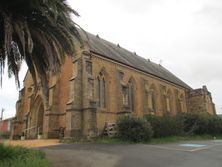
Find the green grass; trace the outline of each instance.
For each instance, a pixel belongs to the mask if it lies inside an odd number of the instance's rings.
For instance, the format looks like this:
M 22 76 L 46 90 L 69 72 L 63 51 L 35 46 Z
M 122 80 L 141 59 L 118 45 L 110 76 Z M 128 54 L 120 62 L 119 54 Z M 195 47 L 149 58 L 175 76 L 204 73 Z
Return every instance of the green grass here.
M 157 138 L 152 138 L 151 141 L 147 142 L 143 142 L 140 144 L 157 144 L 172 143 L 185 141 L 202 140 L 209 140 L 218 139 L 222 139 L 222 135 L 216 135 L 215 137 L 210 135 L 195 135 L 193 136 L 172 136 Z M 134 144 L 136 143 L 125 141 L 123 141 L 117 138 L 101 137 L 100 137 L 95 140 L 95 143 L 108 144 Z
M 157 138 L 153 138 L 150 143 L 151 144 L 159 144 L 170 143 L 179 142 L 186 141 L 201 140 L 207 140 L 222 139 L 222 135 L 213 136 L 209 135 L 195 135 L 191 136 L 172 136 Z
M 47 161 L 45 157 L 45 153 L 41 151 L 37 150 L 33 150 L 25 148 L 18 146 L 11 146 L 5 145 L 0 143 L 0 167 L 47 167 L 49 166 L 49 162 Z

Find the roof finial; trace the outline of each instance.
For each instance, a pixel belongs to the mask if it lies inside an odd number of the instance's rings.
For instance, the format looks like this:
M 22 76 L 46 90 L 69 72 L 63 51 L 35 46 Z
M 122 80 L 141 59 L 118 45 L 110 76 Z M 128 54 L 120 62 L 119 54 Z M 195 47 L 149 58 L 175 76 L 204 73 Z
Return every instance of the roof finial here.
M 160 59 L 159 64 L 159 66 L 162 66 L 163 60 Z

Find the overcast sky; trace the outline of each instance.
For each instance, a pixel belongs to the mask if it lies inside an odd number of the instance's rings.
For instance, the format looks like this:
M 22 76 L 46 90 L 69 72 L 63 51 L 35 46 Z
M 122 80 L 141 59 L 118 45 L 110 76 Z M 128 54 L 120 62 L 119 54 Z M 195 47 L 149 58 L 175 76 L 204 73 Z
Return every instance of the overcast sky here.
M 199 88 L 206 84 L 211 93 L 216 106 L 217 112 L 222 114 L 222 54 L 222 0 L 92 0 L 68 0 L 71 6 L 82 16 L 78 18 L 74 17 L 74 20 L 85 30 L 94 34 L 99 34 L 100 37 L 117 44 L 127 49 L 136 53 L 144 58 L 148 58 L 157 63 L 161 64 L 193 88 Z M 0 91 L 0 106 L 5 108 L 4 116 L 9 117 L 15 115 L 15 103 L 18 95 L 13 78 L 9 81 L 6 76 L 3 83 L 3 87 Z M 21 77 L 23 81 L 24 72 L 25 73 L 23 69 Z

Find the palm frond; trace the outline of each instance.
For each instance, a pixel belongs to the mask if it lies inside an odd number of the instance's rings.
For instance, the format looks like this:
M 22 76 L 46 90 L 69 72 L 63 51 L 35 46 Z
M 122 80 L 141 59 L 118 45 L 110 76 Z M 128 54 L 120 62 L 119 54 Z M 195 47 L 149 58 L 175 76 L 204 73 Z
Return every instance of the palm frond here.
M 4 72 L 6 58 L 8 65 L 8 73 L 9 77 L 14 76 L 18 87 L 19 85 L 19 80 L 18 75 L 22 60 L 25 60 L 36 86 L 37 82 L 37 76 L 41 79 L 45 94 L 46 93 L 48 81 L 48 72 L 59 72 L 64 59 L 65 55 L 71 56 L 75 55 L 75 47 L 76 41 L 82 42 L 75 23 L 71 19 L 71 14 L 78 16 L 80 15 L 68 5 L 65 0 L 15 0 L 1 0 L 0 5 L 0 80 L 2 84 L 2 76 Z

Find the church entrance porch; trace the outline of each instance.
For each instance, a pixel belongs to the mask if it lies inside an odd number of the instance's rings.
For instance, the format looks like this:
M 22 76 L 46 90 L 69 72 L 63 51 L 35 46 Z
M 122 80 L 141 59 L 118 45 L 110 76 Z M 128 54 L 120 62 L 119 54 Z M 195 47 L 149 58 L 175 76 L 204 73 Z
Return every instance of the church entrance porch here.
M 37 97 L 33 104 L 30 108 L 30 112 L 27 114 L 26 119 L 26 127 L 24 131 L 24 135 L 25 135 L 27 139 L 34 139 L 38 138 L 39 135 L 42 135 L 43 131 L 44 109 L 43 101 L 41 97 Z

